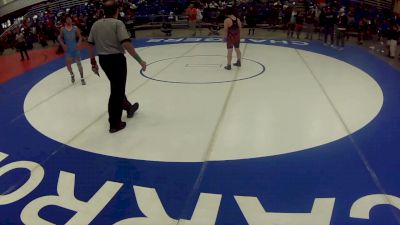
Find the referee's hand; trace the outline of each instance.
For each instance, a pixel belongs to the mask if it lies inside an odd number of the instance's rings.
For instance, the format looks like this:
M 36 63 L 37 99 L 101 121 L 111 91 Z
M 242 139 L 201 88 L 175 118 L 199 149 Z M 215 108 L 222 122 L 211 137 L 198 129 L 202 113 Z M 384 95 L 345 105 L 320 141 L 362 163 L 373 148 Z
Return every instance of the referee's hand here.
M 148 64 L 144 61 L 141 61 L 140 64 L 141 66 L 143 71 L 146 71 L 147 65 Z
M 96 75 L 100 77 L 99 71 L 99 67 L 96 65 L 92 65 L 92 70 Z

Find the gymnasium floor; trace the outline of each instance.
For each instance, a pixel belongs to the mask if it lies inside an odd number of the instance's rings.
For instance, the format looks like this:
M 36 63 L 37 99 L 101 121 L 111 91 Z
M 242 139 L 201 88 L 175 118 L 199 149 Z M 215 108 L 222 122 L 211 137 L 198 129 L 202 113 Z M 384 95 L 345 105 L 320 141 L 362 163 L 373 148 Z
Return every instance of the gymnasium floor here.
M 0 224 L 8 225 L 19 224 L 118 224 L 139 224 L 170 225 L 174 224 L 219 225 L 400 225 L 400 106 L 400 71 L 360 47 L 350 45 L 342 52 L 319 43 L 294 40 L 247 38 L 242 42 L 243 66 L 229 71 L 224 70 L 226 49 L 220 38 L 175 38 L 171 39 L 141 39 L 133 41 L 140 55 L 150 64 L 144 73 L 132 58 L 128 57 L 128 79 L 126 92 L 129 99 L 140 103 L 141 107 L 133 119 L 122 118 L 127 122 L 127 129 L 112 135 L 108 133 L 107 110 L 109 83 L 103 71 L 99 77 L 91 73 L 88 59 L 83 62 L 86 73 L 87 85 L 71 84 L 62 58 L 43 51 L 34 54 L 47 56 L 41 61 L 21 64 L 15 60 L 1 60 L 0 109 Z M 12 67 L 22 71 L 7 69 Z

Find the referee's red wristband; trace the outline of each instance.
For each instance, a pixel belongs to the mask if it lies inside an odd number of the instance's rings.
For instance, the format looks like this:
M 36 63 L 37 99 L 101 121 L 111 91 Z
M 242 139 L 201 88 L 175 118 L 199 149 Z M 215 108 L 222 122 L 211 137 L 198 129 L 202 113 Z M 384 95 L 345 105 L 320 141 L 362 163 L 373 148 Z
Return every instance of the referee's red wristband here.
M 95 58 L 91 58 L 91 64 L 92 66 L 96 66 L 97 64 L 96 59 Z

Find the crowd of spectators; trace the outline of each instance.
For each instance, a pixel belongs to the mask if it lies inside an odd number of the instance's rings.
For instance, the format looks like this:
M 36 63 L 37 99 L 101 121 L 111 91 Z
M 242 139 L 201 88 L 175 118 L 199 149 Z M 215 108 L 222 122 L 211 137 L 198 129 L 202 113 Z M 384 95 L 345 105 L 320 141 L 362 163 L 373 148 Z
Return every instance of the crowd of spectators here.
M 257 0 L 178 0 L 120 0 L 120 19 L 125 22 L 133 37 L 135 36 L 134 26 L 154 22 L 162 23 L 161 31 L 171 36 L 172 24 L 176 19 L 175 15 L 187 15 L 187 6 L 192 5 L 196 10 L 197 27 L 206 24 L 210 31 L 209 35 L 216 35 L 225 16 L 225 9 L 230 6 L 235 7 L 237 15 L 249 29 L 247 35 L 254 35 L 257 24 L 276 30 L 285 30 L 288 38 L 293 38 L 295 33 L 297 38 L 302 38 L 305 32 L 304 38 L 312 39 L 314 35 L 327 43 L 334 44 L 334 36 L 340 38 L 340 42 L 352 35 L 357 36 L 359 44 L 363 44 L 364 40 L 374 37 L 394 39 L 398 36 L 398 28 L 400 21 L 390 10 L 383 10 L 379 11 L 375 8 L 367 5 L 355 3 L 340 4 L 336 1 L 329 1 L 321 6 L 310 0 L 304 0 L 301 5 L 293 0 L 289 1 L 277 0 L 264 2 Z M 73 15 L 75 25 L 79 27 L 84 36 L 88 34 L 93 23 L 98 19 L 103 17 L 101 6 L 101 0 L 90 0 L 83 5 L 68 9 L 52 10 L 46 10 L 39 15 L 35 15 L 30 18 L 25 18 L 18 29 L 24 33 L 28 49 L 32 48 L 32 43 L 38 42 L 45 46 L 50 41 L 55 43 L 62 23 L 63 16 L 67 13 Z M 15 36 L 17 32 L 8 32 L 2 39 L 0 43 L 0 51 L 6 47 L 11 47 L 15 45 Z

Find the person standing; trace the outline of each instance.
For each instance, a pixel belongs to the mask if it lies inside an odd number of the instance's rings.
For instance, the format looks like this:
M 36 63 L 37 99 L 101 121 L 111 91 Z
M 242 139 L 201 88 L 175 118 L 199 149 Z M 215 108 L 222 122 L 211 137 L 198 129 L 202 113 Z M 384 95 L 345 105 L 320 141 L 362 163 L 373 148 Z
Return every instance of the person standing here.
M 66 15 L 65 20 L 65 25 L 61 28 L 59 37 L 59 41 L 65 53 L 66 59 L 66 65 L 71 77 L 71 82 L 75 84 L 75 78 L 74 73 L 72 68 L 72 64 L 76 61 L 81 78 L 81 84 L 86 86 L 86 82 L 83 75 L 83 68 L 81 62 L 81 58 L 80 51 L 78 48 L 82 42 L 82 37 L 79 28 L 78 28 L 72 24 L 72 19 L 70 15 Z
M 302 13 L 300 12 L 299 12 L 296 17 L 296 27 L 295 25 L 296 35 L 297 39 L 300 39 L 301 31 L 303 30 L 304 18 Z
M 101 67 L 110 81 L 111 91 L 108 105 L 109 121 L 110 127 L 109 132 L 112 133 L 118 132 L 126 127 L 126 123 L 121 121 L 122 114 L 123 110 L 127 111 L 127 117 L 131 119 L 139 107 L 138 102 L 132 105 L 128 100 L 125 93 L 127 74 L 127 63 L 124 55 L 125 49 L 141 66 L 144 72 L 146 69 L 146 62 L 142 60 L 135 50 L 131 42 L 130 35 L 122 21 L 117 20 L 118 14 L 118 8 L 116 0 L 105 0 L 103 3 L 104 13 L 106 18 L 98 20 L 93 26 L 90 32 L 88 40 L 89 44 L 89 54 L 91 61 L 92 69 L 97 75 L 99 70 L 94 53 L 94 48 L 96 48 L 99 58 L 99 62 Z
M 287 26 L 287 37 L 288 39 L 293 38 L 293 36 L 295 29 L 296 25 L 297 9 L 295 8 L 293 8 L 290 14 L 290 18 L 289 22 Z
M 329 7 L 327 7 L 327 9 L 324 20 L 324 29 L 325 35 L 324 42 L 327 46 L 328 36 L 330 36 L 330 43 L 333 48 L 334 42 L 334 32 L 335 20 L 335 16 L 331 8 Z
M 24 53 L 28 61 L 30 58 L 28 54 L 27 49 L 26 40 L 23 31 L 23 29 L 20 30 L 22 31 L 18 30 L 18 34 L 17 32 L 15 40 L 17 41 L 16 47 L 20 52 L 21 57 L 21 61 L 23 61 L 25 60 L 24 55 Z
M 200 34 L 201 36 L 202 34 L 202 29 L 203 17 L 203 13 L 201 8 L 199 7 L 197 7 L 196 10 L 196 29 L 198 29 Z
M 4 44 L 2 39 L 0 39 L 0 56 L 4 54 L 3 53 L 5 49 Z
M 315 11 L 313 7 L 309 7 L 311 8 L 307 11 L 305 18 L 305 23 L 306 35 L 306 39 L 313 40 L 313 35 L 315 27 L 315 19 L 316 15 Z
M 188 18 L 189 29 L 192 31 L 192 36 L 196 36 L 197 30 L 197 10 L 194 6 L 194 4 L 190 4 L 188 8 L 186 10 L 186 14 Z
M 398 28 L 396 24 L 392 24 L 392 25 L 388 32 L 387 33 L 388 44 L 389 50 L 389 57 L 394 59 L 396 55 L 398 41 L 399 37 L 399 33 Z
M 253 37 L 255 34 L 255 30 L 257 21 L 257 11 L 253 8 L 255 7 L 251 6 L 248 11 L 245 17 L 246 18 L 246 22 L 249 30 L 248 31 L 248 35 L 250 36 L 252 32 Z
M 345 47 L 344 46 L 346 34 L 347 29 L 348 25 L 348 18 L 343 7 L 339 11 L 339 13 L 337 25 L 337 34 L 336 45 L 340 50 Z
M 232 7 L 229 7 L 225 10 L 227 10 L 227 17 L 224 22 L 224 29 L 225 39 L 227 43 L 228 54 L 227 55 L 227 66 L 225 66 L 226 71 L 227 70 L 231 70 L 231 65 L 233 49 L 234 47 L 236 52 L 237 58 L 237 62 L 233 64 L 234 66 L 241 67 L 241 53 L 240 48 L 241 32 L 242 24 L 239 18 L 238 18 L 234 15 L 234 11 Z
M 320 8 L 322 9 L 318 9 L 317 13 L 316 18 L 318 18 L 317 28 L 318 32 L 318 40 L 322 41 L 325 31 L 325 24 L 326 8 Z
M 358 44 L 361 45 L 362 45 L 364 40 L 366 37 L 368 30 L 368 23 L 367 18 L 364 17 L 363 16 L 359 22 L 358 27 Z

